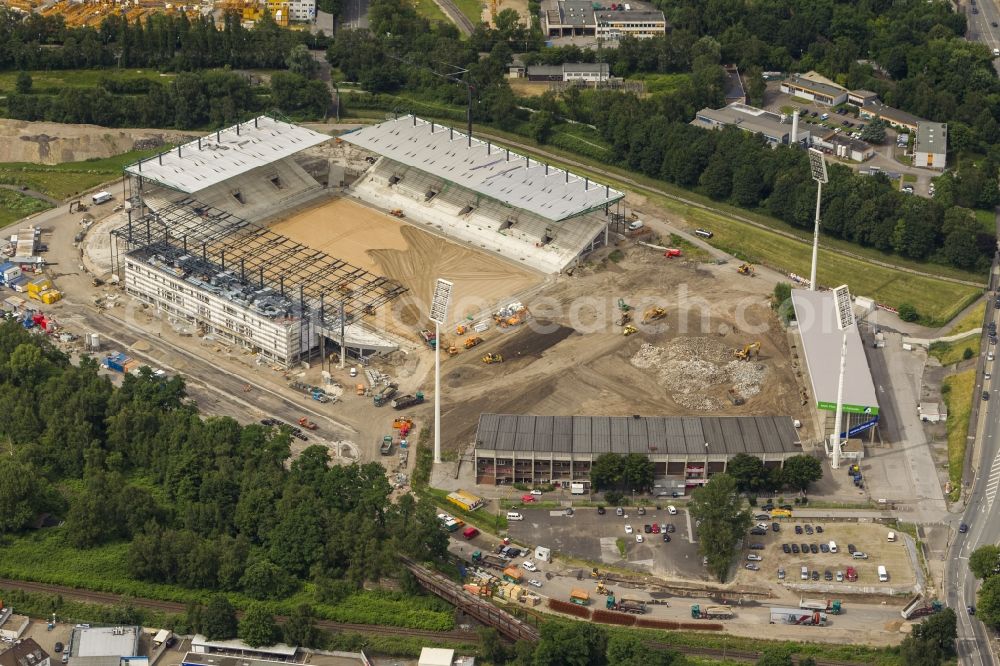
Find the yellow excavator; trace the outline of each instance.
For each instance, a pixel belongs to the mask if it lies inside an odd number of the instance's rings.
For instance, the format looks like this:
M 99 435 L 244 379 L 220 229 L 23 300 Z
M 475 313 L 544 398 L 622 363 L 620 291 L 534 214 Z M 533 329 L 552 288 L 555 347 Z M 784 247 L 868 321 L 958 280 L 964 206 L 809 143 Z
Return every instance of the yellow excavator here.
M 737 269 L 740 274 L 745 275 L 752 277 L 755 275 L 755 268 L 753 264 L 747 263 L 742 263 Z
M 502 355 L 498 353 L 488 353 L 482 357 L 482 362 L 486 364 L 502 363 L 503 359 Z
M 734 350 L 734 357 L 739 360 L 749 360 L 753 357 L 758 356 L 761 345 L 762 344 L 758 341 L 744 345 L 742 348 Z
M 644 313 L 643 318 L 643 323 L 647 323 L 656 320 L 660 319 L 666 316 L 666 311 L 664 308 L 657 306 L 649 307 Z

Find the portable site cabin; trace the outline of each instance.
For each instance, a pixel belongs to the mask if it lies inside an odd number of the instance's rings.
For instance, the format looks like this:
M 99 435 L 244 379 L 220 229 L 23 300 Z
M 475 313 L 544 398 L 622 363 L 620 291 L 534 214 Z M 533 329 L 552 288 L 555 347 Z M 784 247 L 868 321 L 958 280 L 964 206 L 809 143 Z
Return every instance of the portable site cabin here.
M 447 496 L 448 501 L 467 511 L 473 511 L 484 505 L 485 501 L 481 498 L 463 490 L 458 490 L 451 493 Z
M 570 598 L 571 603 L 579 605 L 588 605 L 590 602 L 589 594 L 584 590 L 577 588 L 571 589 Z

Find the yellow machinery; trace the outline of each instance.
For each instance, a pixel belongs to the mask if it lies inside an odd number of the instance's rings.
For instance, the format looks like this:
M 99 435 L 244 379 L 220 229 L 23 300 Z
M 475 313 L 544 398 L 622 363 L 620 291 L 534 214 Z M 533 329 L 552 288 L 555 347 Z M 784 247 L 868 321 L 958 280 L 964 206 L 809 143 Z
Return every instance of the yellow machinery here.
M 735 358 L 739 360 L 749 360 L 753 357 L 758 356 L 761 344 L 758 340 L 756 342 L 744 345 L 742 348 L 734 351 Z
M 750 276 L 755 276 L 755 268 L 753 264 L 747 263 L 742 263 L 737 269 L 740 274 Z
M 624 327 L 622 332 L 624 336 L 628 336 L 632 334 L 637 332 L 637 330 L 634 326 L 630 325 L 628 325 Z
M 458 325 L 456 328 L 456 334 L 459 335 L 463 335 L 468 331 L 467 326 L 463 325 Z
M 459 352 L 458 348 L 454 345 L 450 345 L 447 349 L 447 352 L 449 356 L 453 356 L 458 354 Z
M 663 307 L 653 306 L 646 310 L 643 317 L 643 323 L 647 323 L 656 320 L 660 319 L 666 316 L 666 311 Z
M 610 593 L 604 582 L 597 582 L 596 590 L 596 594 L 605 596 Z
M 483 342 L 482 338 L 478 336 L 473 336 L 475 337 L 470 337 L 465 340 L 464 345 L 465 349 L 470 349 L 474 347 Z
M 482 357 L 482 362 L 486 364 L 503 363 L 503 357 L 498 353 L 488 353 Z

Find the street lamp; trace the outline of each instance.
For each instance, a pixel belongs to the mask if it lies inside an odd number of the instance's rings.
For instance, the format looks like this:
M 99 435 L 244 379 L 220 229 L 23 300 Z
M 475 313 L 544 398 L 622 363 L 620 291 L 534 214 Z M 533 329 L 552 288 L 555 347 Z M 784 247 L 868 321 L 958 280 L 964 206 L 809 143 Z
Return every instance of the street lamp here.
M 848 285 L 842 285 L 834 289 L 834 298 L 838 321 L 838 328 L 842 333 L 842 342 L 838 388 L 833 439 L 832 461 L 831 465 L 832 469 L 839 469 L 840 465 L 841 444 L 840 436 L 843 414 L 843 394 L 846 370 L 847 352 L 847 340 L 848 332 L 855 324 Z
M 706 450 L 705 459 L 705 464 L 703 476 L 704 484 L 707 484 L 708 480 L 709 453 L 709 443 L 705 441 L 705 452 Z
M 441 414 L 440 397 L 441 393 L 440 386 L 440 326 L 446 324 L 447 312 L 450 302 L 453 283 L 439 278 L 436 282 L 430 310 L 430 318 L 435 324 L 435 411 L 434 434 L 434 463 L 441 464 L 441 427 L 440 422 Z
M 828 175 L 824 155 L 821 151 L 815 148 L 810 148 L 808 152 L 812 179 L 817 182 L 817 194 L 815 212 L 814 234 L 810 280 L 810 290 L 816 292 L 818 252 L 820 225 L 820 212 L 822 185 L 828 182 Z

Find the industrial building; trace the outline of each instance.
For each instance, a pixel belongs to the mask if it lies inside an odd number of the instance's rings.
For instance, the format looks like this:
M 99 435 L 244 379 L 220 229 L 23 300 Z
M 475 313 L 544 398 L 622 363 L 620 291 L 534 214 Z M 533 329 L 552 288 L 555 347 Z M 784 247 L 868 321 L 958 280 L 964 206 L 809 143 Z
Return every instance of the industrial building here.
M 811 145 L 825 149 L 837 157 L 858 162 L 863 162 L 873 157 L 875 153 L 874 147 L 864 141 L 850 137 L 842 133 L 831 132 L 825 137 L 816 136 L 812 137 Z
M 508 78 L 526 78 L 530 81 L 546 81 L 594 83 L 608 81 L 611 77 L 608 63 L 565 63 L 561 65 L 530 65 L 526 66 L 516 61 L 509 67 Z
M 947 124 L 922 120 L 918 125 L 914 147 L 914 155 L 913 166 L 943 170 L 946 165 L 947 143 Z
M 697 112 L 695 119 L 691 121 L 692 125 L 709 129 L 719 129 L 732 126 L 762 136 L 772 145 L 788 145 L 795 143 L 805 146 L 809 146 L 810 132 L 798 128 L 794 118 L 787 119 L 780 115 L 738 102 L 734 102 L 720 109 L 705 108 Z M 796 136 L 793 140 L 793 129 Z
M 315 354 L 325 355 L 327 339 L 346 349 L 378 351 L 395 349 L 395 342 L 362 325 L 361 319 L 406 291 L 398 284 L 267 230 L 263 222 L 329 194 L 327 188 L 341 179 L 325 161 L 318 164 L 297 160 L 296 153 L 330 140 L 328 136 L 263 115 L 126 167 L 129 208 L 127 223 L 112 232 L 114 239 L 112 261 L 127 293 L 152 306 L 178 324 L 254 352 L 262 362 L 286 368 Z
M 201 634 L 196 634 L 191 640 L 191 651 L 185 655 L 183 663 L 192 666 L 231 666 L 231 662 L 219 661 L 224 656 L 231 656 L 238 657 L 241 661 L 252 660 L 264 662 L 279 662 L 294 661 L 299 648 L 282 643 L 266 646 L 251 647 L 239 639 L 210 640 Z
M 796 318 L 791 322 L 801 339 L 801 344 L 816 406 L 824 423 L 822 430 L 826 442 L 833 433 L 834 415 L 836 409 L 843 338 L 837 324 L 837 315 L 832 291 L 811 291 L 803 289 L 793 289 L 791 295 Z M 876 391 L 858 327 L 854 326 L 847 331 L 847 365 L 845 373 L 842 438 L 854 438 L 868 430 L 872 436 L 879 421 L 879 407 Z
M 627 35 L 640 39 L 649 38 L 667 33 L 667 26 L 665 16 L 661 10 L 633 8 L 627 4 L 616 4 L 614 9 L 601 8 L 594 3 L 582 0 L 559 0 L 554 8 L 543 13 L 543 28 L 547 36 L 554 37 L 593 36 L 602 40 L 615 41 Z
M 806 76 L 796 74 L 782 81 L 780 85 L 781 92 L 812 101 L 827 106 L 836 106 L 847 101 L 848 93 L 846 89 L 831 83 L 815 80 Z
M 709 475 L 724 472 L 729 459 L 741 452 L 761 458 L 767 467 L 780 467 L 786 458 L 803 453 L 798 433 L 790 417 L 726 417 L 548 416 L 481 414 L 474 449 L 477 484 L 557 484 L 567 488 L 575 482 L 589 486 L 591 465 L 600 455 L 608 453 L 645 455 L 654 463 L 655 477 L 669 480 L 667 487 L 682 491 L 705 484 Z
M 591 180 L 440 124 L 408 115 L 342 135 L 340 140 L 380 156 L 373 166 L 352 185 L 351 193 L 372 206 L 398 211 L 413 223 L 432 227 L 436 233 L 546 274 L 558 273 L 576 265 L 583 256 L 608 242 L 609 225 L 623 223 L 622 192 Z
M 73 630 L 68 648 L 71 658 L 83 657 L 112 658 L 116 665 L 121 658 L 139 657 L 139 641 L 142 627 L 134 626 L 92 627 L 85 625 L 78 625 Z
M 898 129 L 903 129 L 912 132 L 917 132 L 919 124 L 926 121 L 916 115 L 889 106 L 882 103 L 875 99 L 862 106 L 859 112 L 860 117 L 864 119 L 880 119 L 884 121 L 888 124 Z

